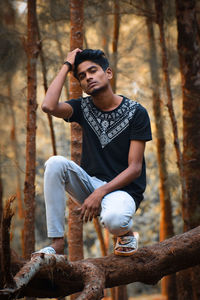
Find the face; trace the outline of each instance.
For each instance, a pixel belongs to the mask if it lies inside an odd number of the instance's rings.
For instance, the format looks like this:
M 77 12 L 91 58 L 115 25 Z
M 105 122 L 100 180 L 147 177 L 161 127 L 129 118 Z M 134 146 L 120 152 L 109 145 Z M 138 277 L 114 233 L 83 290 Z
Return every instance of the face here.
M 77 75 L 81 86 L 84 92 L 88 94 L 89 95 L 95 95 L 109 87 L 109 81 L 112 77 L 112 72 L 110 68 L 109 68 L 105 71 L 97 64 L 93 62 L 89 61 L 85 61 L 78 65 L 77 71 Z

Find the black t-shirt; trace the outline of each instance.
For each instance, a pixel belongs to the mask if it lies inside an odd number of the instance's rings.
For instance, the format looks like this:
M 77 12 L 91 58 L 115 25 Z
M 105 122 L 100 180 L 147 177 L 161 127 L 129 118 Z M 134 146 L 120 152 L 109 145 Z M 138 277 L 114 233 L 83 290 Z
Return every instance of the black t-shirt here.
M 73 107 L 73 116 L 69 119 L 64 120 L 68 122 L 76 122 L 81 125 L 83 132 L 83 141 L 82 150 L 81 167 L 91 176 L 95 176 L 100 179 L 108 182 L 128 167 L 128 157 L 130 142 L 132 140 L 142 140 L 147 141 L 152 140 L 150 122 L 146 109 L 137 102 L 124 97 L 118 107 L 111 111 L 101 111 L 94 105 L 90 96 L 82 98 L 70 100 L 66 102 Z M 134 199 L 138 208 L 139 204 L 143 198 L 143 193 L 146 187 L 146 175 L 145 160 L 143 159 L 142 171 L 140 177 L 134 180 L 133 182 L 121 189 L 128 192 Z

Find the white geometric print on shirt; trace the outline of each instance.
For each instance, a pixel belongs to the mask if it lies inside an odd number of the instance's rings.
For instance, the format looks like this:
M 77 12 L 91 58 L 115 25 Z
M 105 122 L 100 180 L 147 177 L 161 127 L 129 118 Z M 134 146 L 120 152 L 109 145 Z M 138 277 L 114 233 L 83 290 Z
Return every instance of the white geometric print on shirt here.
M 135 113 L 136 109 L 139 104 L 135 101 L 125 98 L 123 100 L 122 104 L 117 108 L 111 112 L 102 112 L 96 108 L 88 96 L 87 98 L 82 99 L 81 104 L 82 109 L 84 117 L 87 122 L 96 134 L 101 144 L 102 148 L 103 148 L 109 143 L 118 135 L 129 126 L 129 121 Z

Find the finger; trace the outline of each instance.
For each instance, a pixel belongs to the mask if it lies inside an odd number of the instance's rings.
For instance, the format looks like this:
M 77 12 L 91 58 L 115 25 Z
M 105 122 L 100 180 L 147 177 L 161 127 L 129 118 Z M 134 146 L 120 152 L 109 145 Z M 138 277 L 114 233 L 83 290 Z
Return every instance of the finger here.
M 75 52 L 82 52 L 83 50 L 79 48 L 74 49 L 77 51 Z
M 91 213 L 89 217 L 89 221 L 91 222 L 93 220 L 94 214 Z
M 79 48 L 75 48 L 72 52 L 78 52 L 83 51 Z
M 89 210 L 87 209 L 88 208 L 83 205 L 81 209 L 81 216 L 80 214 L 81 220 L 82 220 L 87 223 L 89 215 Z
M 85 212 L 85 222 L 92 221 L 92 220 L 94 216 L 94 210 L 91 208 L 87 208 Z
M 83 205 L 80 209 L 80 217 L 82 221 L 84 218 L 85 213 L 86 209 Z
M 75 57 L 77 53 L 82 52 L 82 50 L 78 48 L 75 49 L 71 52 Z
M 95 219 L 99 214 L 99 208 L 96 208 L 95 210 L 94 208 L 90 214 L 89 222 L 90 221 L 92 221 L 94 217 Z
M 89 218 L 90 218 L 89 212 L 86 210 L 84 218 L 84 222 L 87 223 Z
M 89 221 L 92 221 L 96 214 L 96 209 L 95 208 L 91 208 L 90 211 L 89 217 Z
M 94 218 L 98 216 L 99 214 L 99 208 L 96 208 L 94 211 L 93 216 Z

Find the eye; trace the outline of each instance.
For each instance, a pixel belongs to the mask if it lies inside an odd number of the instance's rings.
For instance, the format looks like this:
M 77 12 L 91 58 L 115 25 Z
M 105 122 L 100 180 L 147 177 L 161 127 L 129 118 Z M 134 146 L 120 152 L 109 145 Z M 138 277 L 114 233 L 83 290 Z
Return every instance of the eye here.
M 85 77 L 85 73 L 84 75 L 83 73 L 79 75 L 79 79 L 80 81 L 84 79 Z
M 90 71 L 92 73 L 94 73 L 98 70 L 96 68 L 92 68 Z

